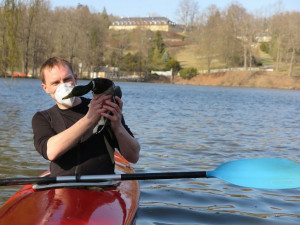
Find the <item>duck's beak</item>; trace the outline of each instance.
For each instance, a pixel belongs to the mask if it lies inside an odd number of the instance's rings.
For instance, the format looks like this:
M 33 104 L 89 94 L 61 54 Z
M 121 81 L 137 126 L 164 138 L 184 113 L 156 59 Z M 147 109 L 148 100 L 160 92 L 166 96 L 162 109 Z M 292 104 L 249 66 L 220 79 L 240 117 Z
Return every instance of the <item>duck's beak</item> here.
M 73 92 L 70 92 L 68 95 L 62 98 L 63 100 L 66 99 L 73 97 L 75 96 L 71 93 Z
M 92 81 L 90 82 L 86 85 L 79 85 L 74 87 L 70 93 L 66 96 L 61 99 L 66 99 L 76 96 L 81 96 L 85 94 L 86 94 L 93 89 L 93 83 Z

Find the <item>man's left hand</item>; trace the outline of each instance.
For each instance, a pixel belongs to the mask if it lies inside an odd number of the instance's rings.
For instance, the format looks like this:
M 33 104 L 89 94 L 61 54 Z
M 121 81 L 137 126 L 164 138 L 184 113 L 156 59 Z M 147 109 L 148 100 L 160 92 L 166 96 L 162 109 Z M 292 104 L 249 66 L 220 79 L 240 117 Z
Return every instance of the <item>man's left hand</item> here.
M 101 113 L 102 116 L 110 120 L 110 125 L 113 131 L 117 131 L 122 125 L 121 121 L 122 117 L 122 111 L 123 103 L 121 99 L 117 96 L 115 96 L 115 101 L 116 99 L 117 103 L 115 103 L 110 100 L 106 100 L 104 105 L 103 106 L 104 109 L 107 109 L 107 112 Z M 110 110 L 111 114 L 109 114 L 109 112 Z

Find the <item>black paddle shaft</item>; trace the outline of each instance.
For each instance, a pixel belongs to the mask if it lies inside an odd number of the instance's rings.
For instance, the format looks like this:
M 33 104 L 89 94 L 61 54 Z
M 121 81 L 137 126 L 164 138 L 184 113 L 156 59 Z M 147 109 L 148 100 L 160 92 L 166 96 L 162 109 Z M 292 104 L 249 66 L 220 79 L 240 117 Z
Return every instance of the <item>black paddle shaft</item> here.
M 25 178 L 14 178 L 0 179 L 0 186 L 15 185 L 22 185 L 35 183 L 40 184 L 56 183 L 56 177 L 29 177 Z
M 121 180 L 142 180 L 161 179 L 171 179 L 190 178 L 201 178 L 199 177 L 205 178 L 207 177 L 206 172 L 207 171 L 198 171 L 196 172 L 176 172 L 158 173 L 143 173 L 125 174 L 121 174 Z
M 207 178 L 206 171 L 200 171 L 196 172 L 178 172 L 156 173 L 145 173 L 123 174 L 99 175 L 92 175 L 74 176 L 48 177 L 36 177 L 16 178 L 12 178 L 0 179 L 0 186 L 15 185 L 23 185 L 36 183 L 37 184 L 61 183 L 80 182 L 97 182 L 111 180 L 140 180 L 163 179 L 169 179 L 192 178 Z

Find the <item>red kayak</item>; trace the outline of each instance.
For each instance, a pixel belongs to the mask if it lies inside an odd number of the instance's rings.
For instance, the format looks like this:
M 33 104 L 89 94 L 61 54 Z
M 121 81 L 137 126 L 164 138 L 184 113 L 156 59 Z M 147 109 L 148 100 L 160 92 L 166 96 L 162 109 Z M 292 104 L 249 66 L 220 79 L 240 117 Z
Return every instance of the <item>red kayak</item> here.
M 78 187 L 75 183 L 73 187 L 48 187 L 44 185 L 40 187 L 32 185 L 26 185 L 22 188 L 5 203 L 0 209 L 0 225 L 91 225 L 125 225 L 133 224 L 135 220 L 135 216 L 138 206 L 140 191 L 138 181 L 120 181 L 113 184 L 106 184 L 96 185 L 90 184 L 90 187 Z M 133 173 L 133 169 L 130 165 L 119 153 L 115 153 L 116 169 L 116 173 Z

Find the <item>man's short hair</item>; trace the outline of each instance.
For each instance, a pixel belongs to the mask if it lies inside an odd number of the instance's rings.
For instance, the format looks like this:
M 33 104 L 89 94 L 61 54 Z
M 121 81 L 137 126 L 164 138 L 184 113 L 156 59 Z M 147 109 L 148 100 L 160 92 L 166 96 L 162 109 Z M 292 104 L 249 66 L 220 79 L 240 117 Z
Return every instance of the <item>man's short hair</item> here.
M 45 82 L 45 70 L 47 69 L 51 69 L 55 67 L 56 66 L 67 66 L 71 71 L 74 75 L 71 63 L 64 59 L 59 57 L 52 57 L 48 59 L 42 64 L 42 65 L 40 69 L 40 78 L 44 84 Z

